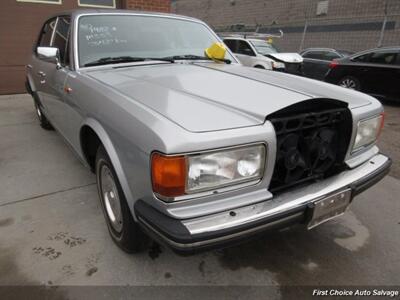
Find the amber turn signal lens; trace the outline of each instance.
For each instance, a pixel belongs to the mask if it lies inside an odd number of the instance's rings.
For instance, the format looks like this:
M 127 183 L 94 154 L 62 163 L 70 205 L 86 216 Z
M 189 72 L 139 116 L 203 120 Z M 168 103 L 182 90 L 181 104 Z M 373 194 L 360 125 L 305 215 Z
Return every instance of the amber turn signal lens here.
M 186 160 L 184 156 L 173 156 L 169 157 L 158 153 L 152 155 L 151 161 L 152 179 L 152 183 L 153 191 L 158 194 L 165 197 L 172 197 L 181 196 L 185 194 L 186 173 L 187 173 L 186 166 Z

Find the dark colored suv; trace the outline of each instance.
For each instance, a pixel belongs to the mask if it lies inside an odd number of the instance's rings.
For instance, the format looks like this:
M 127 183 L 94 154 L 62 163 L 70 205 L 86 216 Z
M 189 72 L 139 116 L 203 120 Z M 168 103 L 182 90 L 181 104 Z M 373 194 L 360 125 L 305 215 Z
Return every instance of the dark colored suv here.
M 345 87 L 361 91 L 379 98 L 389 100 L 400 101 L 400 47 L 389 47 L 387 48 L 380 48 L 361 52 L 346 58 L 335 60 L 329 64 L 329 70 L 325 77 L 325 81 Z

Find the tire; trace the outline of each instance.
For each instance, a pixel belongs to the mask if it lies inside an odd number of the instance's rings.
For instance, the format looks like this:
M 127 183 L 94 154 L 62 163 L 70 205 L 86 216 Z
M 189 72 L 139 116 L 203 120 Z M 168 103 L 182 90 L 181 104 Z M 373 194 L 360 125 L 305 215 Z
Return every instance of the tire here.
M 39 121 L 41 127 L 46 130 L 54 130 L 53 126 L 51 124 L 48 120 L 43 112 L 43 111 L 40 104 L 39 98 L 36 94 L 32 94 L 32 96 L 34 100 L 35 111 Z
M 95 166 L 97 185 L 99 197 L 110 235 L 115 243 L 124 251 L 128 253 L 135 253 L 143 250 L 148 239 L 134 220 L 131 213 L 117 176 L 113 166 L 103 146 L 100 146 L 97 151 Z
M 352 76 L 346 76 L 339 80 L 338 84 L 339 86 L 355 90 L 359 91 L 361 90 L 361 86 L 360 81 L 356 78 Z
M 255 67 L 254 65 L 254 68 L 261 69 L 266 69 L 264 67 L 260 65 L 256 65 Z

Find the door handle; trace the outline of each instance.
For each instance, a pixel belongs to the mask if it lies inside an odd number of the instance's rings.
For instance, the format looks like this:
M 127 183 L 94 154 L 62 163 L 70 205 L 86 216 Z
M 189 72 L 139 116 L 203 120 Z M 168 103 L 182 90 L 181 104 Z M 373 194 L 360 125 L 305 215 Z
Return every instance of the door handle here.
M 37 74 L 41 77 L 46 77 L 46 74 L 42 71 L 38 71 Z

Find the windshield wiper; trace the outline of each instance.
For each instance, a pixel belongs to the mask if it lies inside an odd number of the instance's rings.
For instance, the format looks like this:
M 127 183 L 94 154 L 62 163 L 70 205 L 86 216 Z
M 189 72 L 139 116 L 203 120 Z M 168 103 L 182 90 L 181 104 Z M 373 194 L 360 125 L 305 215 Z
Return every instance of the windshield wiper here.
M 214 60 L 210 58 L 205 56 L 194 55 L 190 54 L 185 54 L 187 55 L 178 55 L 166 57 L 164 57 L 164 59 L 183 60 Z M 232 63 L 231 62 L 231 60 L 227 59 L 215 59 L 215 60 L 227 63 L 228 64 Z
M 174 60 L 169 58 L 146 58 L 140 57 L 124 56 L 121 56 L 117 57 L 106 57 L 84 64 L 84 67 L 94 66 L 110 64 L 119 63 L 137 62 L 152 61 L 164 61 L 174 63 Z

